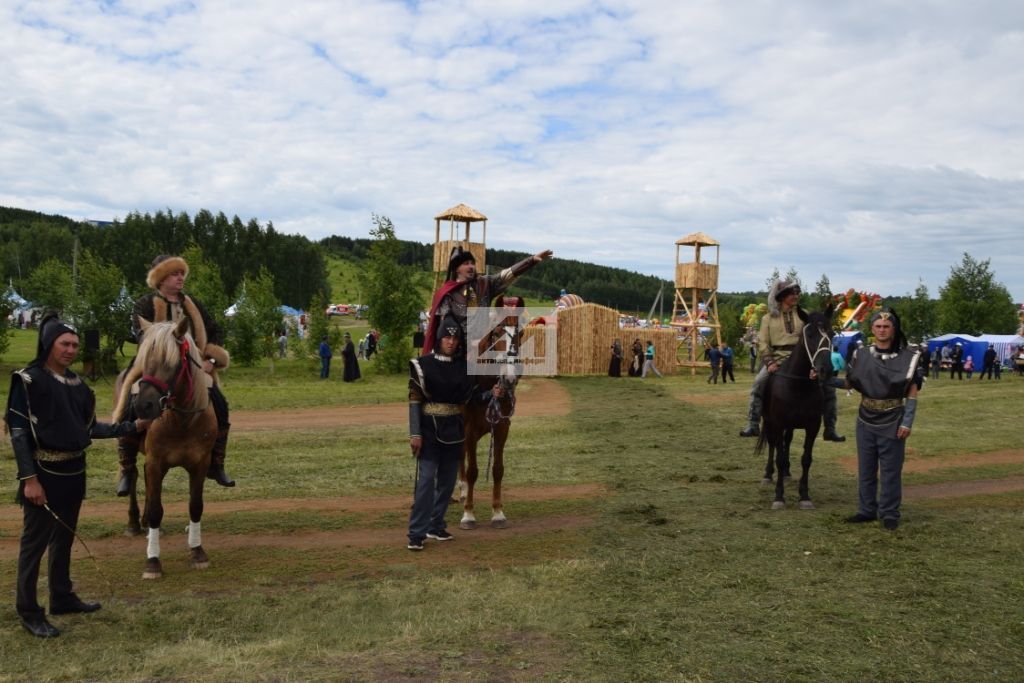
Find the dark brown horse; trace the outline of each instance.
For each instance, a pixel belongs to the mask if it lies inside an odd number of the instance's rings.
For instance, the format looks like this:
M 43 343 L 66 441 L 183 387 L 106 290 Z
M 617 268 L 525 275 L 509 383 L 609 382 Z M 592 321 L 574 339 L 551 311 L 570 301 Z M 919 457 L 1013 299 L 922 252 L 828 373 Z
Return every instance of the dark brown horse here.
M 493 376 L 477 377 L 477 393 L 489 392 L 500 382 L 504 395 L 500 398 L 492 396 L 485 404 L 470 402 L 463 409 L 465 425 L 465 440 L 463 461 L 460 465 L 460 498 L 463 502 L 464 512 L 459 525 L 461 529 L 476 529 L 477 523 L 474 513 L 474 490 L 479 474 L 477 447 L 484 435 L 490 435 L 488 457 L 488 462 L 493 480 L 491 526 L 495 528 L 506 528 L 507 520 L 502 507 L 501 487 L 504 470 L 504 447 L 508 438 L 515 401 L 515 382 Z
M 200 522 L 203 512 L 203 493 L 212 447 L 217 435 L 217 421 L 208 395 L 213 379 L 202 370 L 202 360 L 188 331 L 188 319 L 184 318 L 178 323 L 167 322 L 152 324 L 143 321 L 144 335 L 132 368 L 142 376 L 135 381 L 137 391 L 134 401 L 135 411 L 140 418 L 153 420 L 146 433 L 140 450 L 145 453 L 145 477 L 146 499 L 143 520 L 148 528 L 147 560 L 142 578 L 150 579 L 162 577 L 160 557 L 160 529 L 164 512 L 161 497 L 163 481 L 170 467 L 182 467 L 188 472 L 190 485 L 188 541 L 191 568 L 207 569 L 209 560 L 201 544 Z M 130 489 L 129 527 L 139 528 L 139 510 L 134 480 Z
M 802 474 L 799 484 L 799 509 L 815 509 L 809 495 L 809 471 L 812 461 L 813 445 L 821 425 L 824 405 L 823 385 L 833 377 L 831 360 L 832 316 L 833 310 L 831 306 L 826 311 L 806 313 L 798 308 L 798 314 L 804 322 L 800 341 L 775 373 L 769 375 L 764 390 L 761 433 L 754 451 L 759 454 L 768 446 L 768 455 L 763 483 L 772 483 L 773 466 L 778 468 L 773 509 L 785 508 L 784 483 L 790 476 L 790 447 L 795 429 L 803 429 L 805 433 L 802 461 Z

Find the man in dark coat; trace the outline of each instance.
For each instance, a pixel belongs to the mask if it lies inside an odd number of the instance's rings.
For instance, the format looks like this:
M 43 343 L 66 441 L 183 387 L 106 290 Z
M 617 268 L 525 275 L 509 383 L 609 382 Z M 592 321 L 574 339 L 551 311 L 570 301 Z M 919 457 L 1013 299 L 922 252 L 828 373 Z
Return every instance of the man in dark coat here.
M 16 461 L 19 484 L 17 497 L 23 508 L 23 525 L 17 571 L 17 610 L 24 628 L 34 636 L 45 638 L 58 636 L 60 631 L 49 623 L 37 599 L 37 585 L 42 555 L 48 551 L 49 608 L 51 614 L 88 613 L 101 609 L 99 603 L 84 602 L 75 594 L 70 574 L 71 550 L 86 485 L 86 450 L 94 438 L 136 435 L 147 423 L 142 420 L 111 425 L 95 421 L 95 395 L 70 368 L 78 353 L 79 337 L 75 329 L 55 316 L 46 316 L 40 324 L 36 358 L 25 368 L 13 374 L 5 417 Z

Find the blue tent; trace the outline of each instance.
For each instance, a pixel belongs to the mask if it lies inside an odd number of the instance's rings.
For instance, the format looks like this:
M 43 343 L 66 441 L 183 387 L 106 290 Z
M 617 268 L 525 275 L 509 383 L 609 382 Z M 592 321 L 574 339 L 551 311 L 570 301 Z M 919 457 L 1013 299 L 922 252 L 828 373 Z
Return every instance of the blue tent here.
M 937 347 L 941 350 L 942 346 L 952 346 L 959 343 L 963 348 L 962 360 L 966 361 L 969 355 L 973 359 L 976 369 L 980 370 L 984 354 L 987 349 L 989 342 L 980 337 L 963 334 L 948 334 L 928 340 L 928 353 L 931 355 Z
M 848 359 L 851 347 L 864 340 L 864 335 L 857 330 L 852 332 L 841 332 L 836 334 L 833 339 L 833 347 L 837 349 L 844 359 Z
M 284 315 L 293 317 L 297 317 L 301 315 L 303 311 L 291 307 L 286 305 L 281 305 L 278 310 Z

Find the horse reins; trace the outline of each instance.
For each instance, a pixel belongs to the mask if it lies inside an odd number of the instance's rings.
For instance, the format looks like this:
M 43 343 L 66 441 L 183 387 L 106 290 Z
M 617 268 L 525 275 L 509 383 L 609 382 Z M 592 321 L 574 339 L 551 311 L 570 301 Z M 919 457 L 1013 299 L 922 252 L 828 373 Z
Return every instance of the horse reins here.
M 508 414 L 501 412 L 501 398 L 492 395 L 484 415 L 490 425 L 490 437 L 487 466 L 485 470 L 485 481 L 489 481 L 489 475 L 492 463 L 496 428 L 501 421 L 510 419 L 514 415 L 516 398 L 514 392 L 515 383 L 507 381 L 503 376 L 498 379 L 498 386 L 505 390 L 510 404 Z

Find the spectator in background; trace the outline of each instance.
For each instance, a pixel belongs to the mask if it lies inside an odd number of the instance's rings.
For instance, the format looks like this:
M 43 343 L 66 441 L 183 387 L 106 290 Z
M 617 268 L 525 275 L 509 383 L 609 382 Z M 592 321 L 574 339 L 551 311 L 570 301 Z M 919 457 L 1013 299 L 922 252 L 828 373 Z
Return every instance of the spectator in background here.
M 736 381 L 733 373 L 734 361 L 734 352 L 728 344 L 723 344 L 721 348 L 722 366 L 721 373 L 722 383 L 727 384 L 727 378 L 731 378 L 734 385 Z
M 631 348 L 632 354 L 632 359 L 629 368 L 629 375 L 633 377 L 637 377 L 641 375 L 643 364 L 644 347 L 638 338 L 634 340 Z
M 951 367 L 950 368 L 950 379 L 953 379 L 954 375 L 956 374 L 960 380 L 963 380 L 963 350 L 962 343 L 957 342 L 950 354 Z
M 978 379 L 984 379 L 986 374 L 990 380 L 993 378 L 993 372 L 997 362 L 997 353 L 994 348 L 994 344 L 990 344 L 983 357 L 983 367 Z
M 722 356 L 717 343 L 712 343 L 708 345 L 707 352 L 707 358 L 710 364 L 710 374 L 705 382 L 717 384 L 721 361 Z
M 942 361 L 942 357 L 941 348 L 937 346 L 932 353 L 931 358 L 931 368 L 932 378 L 937 380 L 940 374 Z
M 350 382 L 360 379 L 361 376 L 354 346 L 349 332 L 345 332 L 343 339 L 342 358 L 343 356 L 343 381 Z
M 621 366 L 623 355 L 623 351 L 621 342 L 619 339 L 615 339 L 611 347 L 611 357 L 608 374 L 612 377 L 621 377 Z
M 329 375 L 331 359 L 333 355 L 328 341 L 328 337 L 324 335 L 319 346 L 319 356 L 321 360 L 321 366 L 320 379 L 328 379 Z
M 287 344 L 287 337 L 286 332 L 282 330 L 280 334 L 278 339 L 279 353 L 279 358 L 282 359 L 286 358 Z
M 645 353 L 645 359 L 641 374 L 641 378 L 645 378 L 649 369 L 652 371 L 660 378 L 664 377 L 663 376 L 656 367 L 654 362 L 655 354 L 655 349 L 653 341 L 648 341 Z
M 964 371 L 967 376 L 967 380 L 971 380 L 973 375 L 974 367 L 973 357 L 969 354 L 964 364 Z

